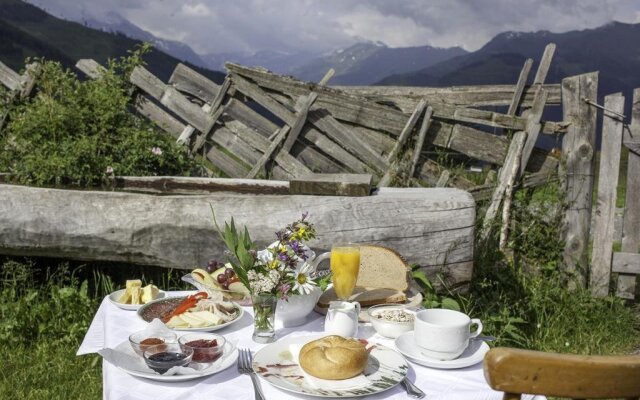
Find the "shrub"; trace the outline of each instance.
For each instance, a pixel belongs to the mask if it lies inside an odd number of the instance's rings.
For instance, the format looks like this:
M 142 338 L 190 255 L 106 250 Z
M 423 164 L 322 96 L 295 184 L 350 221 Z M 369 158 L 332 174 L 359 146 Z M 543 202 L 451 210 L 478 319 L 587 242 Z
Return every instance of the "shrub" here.
M 70 70 L 66 70 L 57 62 L 39 60 L 42 65 L 42 72 L 38 79 L 38 92 L 33 98 L 14 105 L 10 112 L 10 122 L 4 131 L 0 133 L 0 171 L 13 173 L 17 182 L 38 185 L 66 185 L 91 186 L 99 184 L 112 173 L 119 175 L 186 175 L 194 171 L 196 164 L 189 158 L 184 149 L 175 144 L 175 140 L 132 112 L 132 87 L 128 82 L 128 76 L 133 68 L 142 63 L 141 56 L 148 48 L 144 47 L 117 61 L 111 61 L 102 77 L 94 80 L 80 81 Z

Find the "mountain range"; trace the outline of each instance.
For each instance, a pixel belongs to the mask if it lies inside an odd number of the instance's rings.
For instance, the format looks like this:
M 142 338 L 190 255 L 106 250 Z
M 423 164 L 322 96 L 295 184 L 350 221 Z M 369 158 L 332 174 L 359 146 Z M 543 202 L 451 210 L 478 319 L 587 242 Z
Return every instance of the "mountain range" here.
M 16 71 L 22 70 L 26 58 L 42 57 L 60 62 L 71 69 L 80 58 L 91 58 L 105 65 L 108 59 L 125 56 L 142 42 L 127 37 L 119 33 L 115 34 L 90 28 L 82 24 L 57 18 L 34 6 L 19 0 L 0 0 L 0 57 L 0 61 Z M 148 69 L 161 79 L 167 81 L 175 67 L 181 60 L 169 55 L 162 51 L 155 49 L 144 56 Z M 216 82 L 221 82 L 224 78 L 224 74 L 192 65 L 192 67 Z
M 499 34 L 477 51 L 469 52 L 457 47 L 443 49 L 427 46 L 391 48 L 381 43 L 365 42 L 326 54 L 314 54 L 308 51 L 262 51 L 250 54 L 238 52 L 211 54 L 198 54 L 185 43 L 157 38 L 116 13 L 109 14 L 100 20 L 89 19 L 78 23 L 59 19 L 34 6 L 19 0 L 0 0 L 0 61 L 17 70 L 22 69 L 25 57 L 42 57 L 58 60 L 67 66 L 73 66 L 79 58 L 93 58 L 104 64 L 107 59 L 125 55 L 141 41 L 153 42 L 157 48 L 145 57 L 149 69 L 166 82 L 177 62 L 184 61 L 218 83 L 225 75 L 210 69 L 222 69 L 225 60 L 250 65 L 262 66 L 282 74 L 290 74 L 307 81 L 317 81 L 332 67 L 337 72 L 329 83 L 339 85 L 371 85 L 444 86 L 474 84 L 515 84 L 525 59 L 531 57 L 538 63 L 547 43 L 556 43 L 557 48 L 547 79 L 549 83 L 559 82 L 563 77 L 599 70 L 599 96 L 622 90 L 628 97 L 629 108 L 632 89 L 640 85 L 640 24 L 611 23 L 597 28 L 559 33 L 544 31 L 530 33 L 508 32 Z
M 599 96 L 622 91 L 628 96 L 627 105 L 631 103 L 631 90 L 640 85 L 640 24 L 629 24 L 617 22 L 612 22 L 599 28 L 557 33 L 542 31 L 532 33 L 506 32 L 498 35 L 477 51 L 459 56 L 413 72 L 393 75 L 380 80 L 377 84 L 384 85 L 419 86 L 441 86 L 479 84 L 498 84 L 515 83 L 526 58 L 534 58 L 534 71 L 546 45 L 551 42 L 558 45 L 547 78 L 547 83 L 559 83 L 563 77 L 599 70 Z

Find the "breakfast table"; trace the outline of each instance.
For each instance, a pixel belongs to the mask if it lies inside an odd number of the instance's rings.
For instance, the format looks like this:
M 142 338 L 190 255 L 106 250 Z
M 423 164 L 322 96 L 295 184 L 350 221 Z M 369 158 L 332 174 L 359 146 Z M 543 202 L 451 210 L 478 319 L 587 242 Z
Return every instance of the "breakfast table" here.
M 182 382 L 172 382 L 156 381 L 133 376 L 103 359 L 103 399 L 108 400 L 133 399 L 137 400 L 214 399 L 232 399 L 236 400 L 255 399 L 250 377 L 238 373 L 235 362 L 226 369 L 209 376 Z M 494 391 L 489 387 L 483 376 L 482 363 L 459 369 L 442 369 L 430 368 L 410 362 L 407 377 L 426 393 L 426 399 L 441 399 L 498 400 L 502 399 L 502 393 Z M 113 304 L 105 297 L 95 315 L 82 343 L 77 352 L 77 356 L 94 353 L 100 353 L 107 349 L 113 349 L 127 341 L 130 334 L 145 329 L 148 323 L 139 318 L 136 312 L 122 309 Z M 251 307 L 243 307 L 245 312 L 237 322 L 216 331 L 238 348 L 248 348 L 254 353 L 267 345 L 257 343 L 252 340 L 253 322 L 253 311 Z M 313 312 L 308 316 L 305 324 L 291 328 L 284 328 L 276 321 L 277 340 L 284 340 L 302 336 L 322 334 L 324 327 L 324 315 Z M 357 337 L 395 349 L 394 340 L 383 337 L 376 333 L 369 323 L 360 323 Z M 312 397 L 284 391 L 261 379 L 261 385 L 266 399 L 311 399 Z M 405 399 L 409 398 L 400 384 L 388 390 L 366 397 L 373 399 Z M 191 292 L 168 292 L 170 296 L 183 295 Z

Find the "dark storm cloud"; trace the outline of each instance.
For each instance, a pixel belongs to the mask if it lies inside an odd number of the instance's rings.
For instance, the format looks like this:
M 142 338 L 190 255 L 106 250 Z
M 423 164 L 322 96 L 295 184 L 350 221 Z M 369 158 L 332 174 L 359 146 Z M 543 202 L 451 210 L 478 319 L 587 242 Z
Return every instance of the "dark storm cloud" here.
M 359 40 L 380 41 L 395 47 L 430 44 L 434 46 L 447 47 L 458 45 L 474 51 L 496 34 L 505 31 L 527 31 L 548 30 L 556 32 L 597 27 L 613 20 L 625 22 L 640 22 L 640 3 L 636 0 L 543 0 L 529 1 L 505 0 L 256 0 L 28 0 L 58 15 L 77 20 L 89 18 L 102 19 L 111 13 L 116 12 L 140 27 L 162 38 L 183 41 L 200 53 L 234 51 L 283 50 L 307 50 L 321 52 L 347 46 Z

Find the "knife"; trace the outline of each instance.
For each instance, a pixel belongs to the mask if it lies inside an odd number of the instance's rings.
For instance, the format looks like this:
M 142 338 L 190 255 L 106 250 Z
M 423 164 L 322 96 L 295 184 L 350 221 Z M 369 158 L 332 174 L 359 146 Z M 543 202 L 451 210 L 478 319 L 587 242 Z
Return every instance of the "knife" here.
M 409 396 L 415 398 L 420 399 L 424 397 L 425 397 L 425 393 L 416 386 L 405 376 L 405 377 L 401 382 L 405 390 Z

